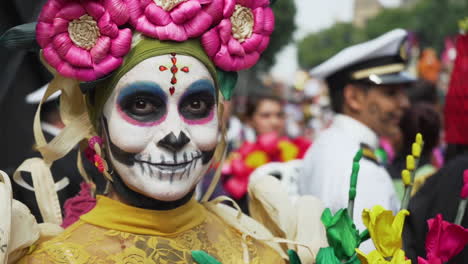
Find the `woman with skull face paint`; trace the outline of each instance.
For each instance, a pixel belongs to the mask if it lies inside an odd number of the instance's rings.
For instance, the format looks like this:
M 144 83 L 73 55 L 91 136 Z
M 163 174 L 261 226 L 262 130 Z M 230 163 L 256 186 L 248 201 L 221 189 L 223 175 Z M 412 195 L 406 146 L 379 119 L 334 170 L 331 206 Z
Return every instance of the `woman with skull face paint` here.
M 21 263 L 201 263 L 199 256 L 225 263 L 284 263 L 287 256 L 268 230 L 257 222 L 214 201 L 206 202 L 210 189 L 200 204 L 193 197 L 195 187 L 213 161 L 221 158 L 224 150 L 224 125 L 219 122 L 222 111 L 222 101 L 229 99 L 236 81 L 236 71 L 249 68 L 254 65 L 267 46 L 274 26 L 274 18 L 268 0 L 156 0 L 49 0 L 44 7 L 34 30 L 44 63 L 54 75 L 43 101 L 58 89 L 62 90 L 61 111 L 66 127 L 53 141 L 47 143 L 38 129 L 34 129 L 38 148 L 45 159 L 26 160 L 17 171 L 31 171 L 45 223 L 58 225 L 63 222 L 53 189 L 48 166 L 78 145 L 108 180 L 105 193 L 97 196 L 96 205 L 60 234 L 47 241 L 30 248 L 30 253 L 20 259 Z M 19 26 L 9 36 L 24 38 L 31 34 L 31 27 Z

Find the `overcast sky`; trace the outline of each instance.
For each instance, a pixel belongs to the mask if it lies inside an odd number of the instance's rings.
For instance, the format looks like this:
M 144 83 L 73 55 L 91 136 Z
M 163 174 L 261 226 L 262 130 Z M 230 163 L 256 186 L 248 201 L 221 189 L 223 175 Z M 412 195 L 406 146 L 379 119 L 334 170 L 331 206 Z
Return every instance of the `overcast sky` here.
M 354 0 L 295 0 L 297 8 L 296 23 L 298 27 L 295 33 L 295 39 L 298 40 L 302 38 L 309 33 L 317 31 L 328 27 L 338 21 L 350 21 L 352 18 Z M 282 80 L 290 84 L 291 84 L 295 81 L 291 78 L 298 68 L 297 61 L 296 47 L 294 45 L 290 45 L 284 48 L 277 58 L 277 64 L 273 67 L 272 72 L 273 76 Z M 386 6 L 396 6 L 401 0 L 380 0 L 381 3 Z

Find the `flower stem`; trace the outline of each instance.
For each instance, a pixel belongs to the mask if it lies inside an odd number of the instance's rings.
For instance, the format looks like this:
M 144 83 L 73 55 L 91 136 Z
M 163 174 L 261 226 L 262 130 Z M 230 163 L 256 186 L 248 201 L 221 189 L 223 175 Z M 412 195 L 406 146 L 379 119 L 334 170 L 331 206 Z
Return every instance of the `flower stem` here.
M 459 205 L 456 217 L 454 223 L 460 226 L 463 219 L 466 209 L 468 202 L 468 200 L 466 199 L 462 199 L 459 204 Z
M 363 154 L 363 150 L 359 149 L 355 155 L 353 159 L 352 172 L 351 171 L 350 182 L 349 194 L 348 205 L 348 213 L 351 219 L 353 219 L 354 207 L 354 202 L 356 195 L 356 188 L 358 175 L 360 167 L 359 161 L 361 160 Z

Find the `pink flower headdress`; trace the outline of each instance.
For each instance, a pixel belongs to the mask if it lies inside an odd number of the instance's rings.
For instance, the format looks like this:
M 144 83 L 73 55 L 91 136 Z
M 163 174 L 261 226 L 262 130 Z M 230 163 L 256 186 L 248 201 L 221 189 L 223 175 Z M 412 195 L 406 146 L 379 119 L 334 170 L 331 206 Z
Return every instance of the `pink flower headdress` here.
M 79 1 L 49 0 L 44 7 L 39 17 L 36 29 L 37 41 L 43 50 L 44 59 L 61 75 L 83 81 L 92 81 L 100 78 L 110 73 L 122 64 L 123 58 L 130 50 L 132 37 L 132 31 L 128 28 L 118 28 L 129 20 L 127 8 L 123 0 L 83 0 Z
M 235 8 L 233 13 L 226 17 L 215 27 L 202 36 L 202 43 L 207 53 L 213 60 L 218 67 L 226 71 L 237 71 L 249 68 L 256 64 L 261 54 L 267 47 L 274 28 L 274 15 L 272 10 L 269 6 L 269 0 L 236 0 Z
M 208 30 L 214 23 L 218 23 L 224 15 L 229 15 L 233 12 L 234 6 L 234 0 L 128 0 L 130 19 L 130 23 L 134 26 L 136 30 L 150 37 L 162 40 L 184 41 L 190 38 L 198 37 Z
M 201 38 L 201 42 L 206 52 L 220 70 L 221 80 L 226 80 L 232 90 L 235 72 L 254 66 L 268 45 L 274 26 L 274 17 L 269 0 L 49 0 L 42 10 L 36 28 L 37 41 L 42 49 L 44 60 L 63 76 L 86 82 L 94 81 L 111 73 L 123 63 L 123 57 L 130 51 L 133 32 L 139 32 L 148 37 L 157 39 L 181 42 L 193 38 Z M 229 97 L 230 93 L 223 93 Z

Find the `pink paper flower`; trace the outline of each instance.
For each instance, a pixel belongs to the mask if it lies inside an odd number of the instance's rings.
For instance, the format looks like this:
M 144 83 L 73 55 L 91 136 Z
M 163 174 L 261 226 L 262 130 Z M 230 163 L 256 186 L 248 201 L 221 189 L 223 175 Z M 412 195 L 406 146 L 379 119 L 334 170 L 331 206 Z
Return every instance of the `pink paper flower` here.
M 261 54 L 268 46 L 271 34 L 274 28 L 274 15 L 272 10 L 269 6 L 269 0 L 237 0 L 234 11 L 231 16 L 226 17 L 215 27 L 202 36 L 202 44 L 205 50 L 219 68 L 226 71 L 236 71 L 249 68 L 256 64 Z
M 426 250 L 427 260 L 418 256 L 418 264 L 440 264 L 445 263 L 461 252 L 468 242 L 468 229 L 466 229 L 461 226 L 444 221 L 441 214 L 438 214 L 435 218 L 428 220 L 429 231 L 426 238 Z
M 465 170 L 463 174 L 463 185 L 461 193 L 461 198 L 463 199 L 467 199 L 468 197 L 468 170 Z
M 88 212 L 95 207 L 96 203 L 96 199 L 93 198 L 91 194 L 91 188 L 90 184 L 83 182 L 80 186 L 80 191 L 78 195 L 65 201 L 64 207 L 65 215 L 63 222 L 61 226 L 65 228 L 72 224 L 78 220 L 80 216 Z
M 83 81 L 90 81 L 98 79 L 110 73 L 122 64 L 123 58 L 129 51 L 131 46 L 132 34 L 131 29 L 118 27 L 128 22 L 129 17 L 126 5 L 124 0 L 49 0 L 43 8 L 39 17 L 36 32 L 37 41 L 42 48 L 45 60 L 62 75 Z
M 134 26 L 136 30 L 150 37 L 162 40 L 184 41 L 190 38 L 198 37 L 211 27 L 215 23 L 219 22 L 225 14 L 228 15 L 234 10 L 234 0 L 128 0 L 130 19 L 130 23 Z

